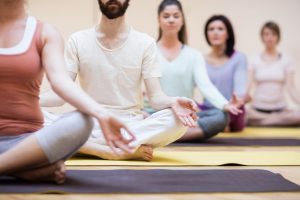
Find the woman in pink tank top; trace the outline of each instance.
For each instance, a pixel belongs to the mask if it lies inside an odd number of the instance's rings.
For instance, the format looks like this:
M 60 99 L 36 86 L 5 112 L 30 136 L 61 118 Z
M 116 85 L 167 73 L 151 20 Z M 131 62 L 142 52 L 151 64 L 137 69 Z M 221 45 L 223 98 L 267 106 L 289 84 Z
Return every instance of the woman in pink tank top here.
M 111 115 L 81 90 L 69 77 L 64 69 L 63 48 L 63 40 L 59 33 L 50 25 L 42 23 L 26 13 L 24 6 L 26 0 L 16 0 L 4 1 L 0 0 L 0 7 L 0 175 L 9 175 L 28 180 L 51 180 L 61 184 L 65 181 L 64 161 L 73 154 L 85 143 L 93 126 L 91 119 L 82 113 L 92 116 L 99 122 L 108 144 L 114 149 L 119 148 L 127 152 L 133 151 L 127 144 L 135 138 L 124 124 Z M 68 113 L 60 118 L 52 125 L 43 128 L 43 118 L 39 105 L 39 99 L 40 85 L 43 77 L 44 71 L 54 91 L 64 99 L 80 111 Z M 121 129 L 125 129 L 132 138 L 128 140 L 121 135 Z
M 300 126 L 300 110 L 293 110 L 288 108 L 285 97 L 286 92 L 297 105 L 300 105 L 300 97 L 295 85 L 294 79 L 295 71 L 295 67 L 288 56 L 279 52 L 277 48 L 280 38 L 280 30 L 278 25 L 273 22 L 268 22 L 261 28 L 261 37 L 265 47 L 264 52 L 256 56 L 252 61 L 249 72 L 249 78 L 248 95 L 252 88 L 252 84 L 256 86 L 254 92 L 252 103 L 247 112 L 248 117 L 248 125 L 259 126 Z

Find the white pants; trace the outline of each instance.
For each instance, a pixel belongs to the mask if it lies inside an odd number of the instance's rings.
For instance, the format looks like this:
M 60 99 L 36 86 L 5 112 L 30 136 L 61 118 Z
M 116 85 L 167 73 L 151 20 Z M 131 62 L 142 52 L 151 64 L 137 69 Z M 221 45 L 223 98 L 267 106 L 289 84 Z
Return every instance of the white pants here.
M 153 114 L 144 120 L 143 116 L 140 114 L 127 114 L 122 113 L 118 114 L 114 113 L 121 121 L 125 123 L 131 132 L 136 136 L 136 140 L 129 144 L 131 146 L 137 148 L 143 144 L 147 144 L 153 147 L 162 147 L 167 145 L 175 141 L 184 135 L 187 129 L 174 114 L 171 109 L 164 109 Z M 94 127 L 91 135 L 89 140 L 103 145 L 107 145 L 105 140 L 99 123 L 95 119 Z M 45 123 L 49 124 L 58 117 L 54 115 L 44 111 Z M 122 133 L 124 137 L 128 137 L 127 133 L 122 129 Z

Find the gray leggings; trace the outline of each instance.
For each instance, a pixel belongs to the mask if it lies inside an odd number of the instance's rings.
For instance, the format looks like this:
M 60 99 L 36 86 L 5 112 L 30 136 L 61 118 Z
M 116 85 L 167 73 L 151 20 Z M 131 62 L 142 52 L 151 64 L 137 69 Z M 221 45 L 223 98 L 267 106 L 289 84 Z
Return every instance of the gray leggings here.
M 50 125 L 43 128 L 36 132 L 32 133 L 15 136 L 0 136 L 0 154 L 12 148 L 20 142 L 29 136 L 33 134 L 36 136 L 41 147 L 46 155 L 48 159 L 49 163 L 54 163 L 59 160 L 64 160 L 71 156 L 85 143 L 89 136 L 92 130 L 93 126 L 93 122 L 91 118 L 79 112 L 74 111 L 63 115 Z
M 215 108 L 211 108 L 197 113 L 198 117 L 199 117 L 198 122 L 199 127 L 201 127 L 203 131 L 204 135 L 204 140 L 213 137 L 224 130 L 228 122 L 228 117 L 227 113 Z

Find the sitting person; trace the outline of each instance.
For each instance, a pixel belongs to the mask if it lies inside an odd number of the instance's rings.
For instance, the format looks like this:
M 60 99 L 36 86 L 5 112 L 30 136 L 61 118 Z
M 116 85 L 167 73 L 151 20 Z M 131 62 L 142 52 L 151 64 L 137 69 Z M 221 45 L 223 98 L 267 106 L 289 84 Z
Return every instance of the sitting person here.
M 205 30 L 205 35 L 207 43 L 211 46 L 211 51 L 205 58 L 206 62 L 206 66 L 208 73 L 210 79 L 217 88 L 226 99 L 231 99 L 233 94 L 235 94 L 246 103 L 249 101 L 246 97 L 247 75 L 247 63 L 246 56 L 242 53 L 234 49 L 235 41 L 234 32 L 231 23 L 227 17 L 223 15 L 214 15 L 206 21 Z M 234 132 L 241 131 L 244 129 L 246 122 L 244 105 L 240 108 L 243 112 L 236 115 L 229 113 L 229 121 L 227 127 L 227 131 Z M 213 106 L 206 98 L 204 102 L 200 107 L 205 110 L 213 108 Z
M 179 141 L 187 141 L 208 139 L 223 131 L 227 124 L 227 116 L 226 112 L 237 114 L 241 112 L 239 109 L 240 103 L 238 99 L 234 98 L 232 102 L 229 103 L 210 81 L 206 71 L 204 60 L 201 54 L 196 50 L 187 45 L 186 26 L 181 3 L 176 0 L 163 0 L 158 7 L 159 31 L 159 35 L 157 44 L 159 51 L 159 60 L 163 75 L 161 79 L 162 90 L 168 95 L 173 96 L 184 96 L 192 99 L 194 95 L 194 86 L 196 85 L 206 99 L 207 99 L 216 107 L 198 112 L 198 126 L 189 129 Z
M 277 46 L 281 38 L 279 26 L 273 22 L 266 22 L 261 30 L 261 37 L 265 48 L 263 52 L 255 57 L 251 63 L 249 71 L 249 84 L 248 91 L 249 95 L 252 88 L 255 86 L 253 98 L 253 102 L 247 111 L 247 115 L 248 125 L 255 126 L 287 126 L 300 125 L 300 111 L 291 109 L 288 108 L 284 93 L 285 94 L 287 92 L 297 105 L 300 105 L 300 97 L 299 92 L 296 88 L 295 83 L 295 68 L 294 64 L 289 56 L 278 51 Z
M 136 140 L 128 144 L 136 151 L 133 153 L 129 153 L 117 151 L 118 154 L 114 154 L 104 139 L 102 131 L 99 126 L 95 126 L 91 136 L 79 152 L 83 154 L 92 155 L 105 159 L 129 159 L 152 160 L 153 148 L 164 146 L 178 139 L 186 132 L 187 128 L 195 126 L 195 113 L 197 106 L 192 99 L 181 97 L 168 97 L 161 90 L 159 81 L 160 73 L 157 56 L 157 50 L 155 40 L 143 33 L 138 32 L 125 23 L 125 19 L 124 15 L 129 4 L 129 0 L 108 1 L 102 0 L 98 0 L 99 6 L 102 13 L 100 24 L 90 29 L 81 31 L 76 33 L 71 36 L 66 46 L 65 57 L 70 75 L 75 80 L 76 76 L 79 76 L 82 88 L 99 103 L 126 124 L 135 135 Z M 152 106 L 159 111 L 144 120 L 141 110 L 142 105 L 142 91 L 141 93 L 142 80 L 144 81 L 150 101 Z M 46 93 L 41 96 L 41 106 L 55 106 L 62 105 L 63 102 L 55 99 L 50 93 Z M 124 131 L 124 137 L 127 138 L 127 134 Z
M 0 1 L 0 112 L 0 176 L 5 175 L 16 177 L 31 181 L 53 181 L 60 184 L 65 181 L 65 172 L 64 161 L 75 153 L 87 140 L 93 127 L 93 121 L 88 115 L 92 116 L 100 123 L 107 142 L 113 148 L 121 149 L 128 152 L 133 150 L 127 145 L 135 138 L 125 125 L 110 114 L 100 105 L 83 92 L 69 77 L 64 67 L 62 37 L 51 25 L 42 23 L 26 13 L 25 6 L 25 0 L 11 0 L 9 1 Z M 43 117 L 39 103 L 39 93 L 44 71 L 54 91 L 79 110 L 64 115 L 47 127 L 43 127 Z M 129 136 L 125 139 L 121 133 L 125 129 Z

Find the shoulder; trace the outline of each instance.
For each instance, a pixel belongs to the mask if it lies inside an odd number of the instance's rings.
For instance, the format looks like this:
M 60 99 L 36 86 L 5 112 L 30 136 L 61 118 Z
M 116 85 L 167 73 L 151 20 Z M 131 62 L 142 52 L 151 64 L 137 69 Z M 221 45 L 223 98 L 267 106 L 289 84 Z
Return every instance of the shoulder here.
M 184 45 L 184 47 L 185 55 L 189 57 L 191 59 L 195 59 L 197 60 L 201 59 L 199 60 L 204 60 L 202 53 L 198 50 L 187 45 Z
M 254 65 L 255 63 L 255 65 L 261 62 L 261 54 L 259 53 L 255 54 L 254 55 L 250 57 L 250 61 L 251 65 Z
M 281 59 L 284 67 L 288 70 L 293 70 L 291 71 L 295 70 L 295 64 L 293 59 L 292 56 L 291 56 L 288 54 L 281 54 L 282 58 Z
M 95 32 L 93 28 L 91 28 L 89 29 L 81 30 L 71 34 L 69 38 L 69 40 L 77 41 L 78 42 L 87 40 L 92 38 L 94 37 L 90 37 L 94 34 L 95 34 Z
M 235 51 L 232 57 L 232 59 L 237 60 L 239 62 L 247 62 L 247 57 L 244 53 L 239 51 Z
M 42 24 L 41 33 L 41 38 L 42 46 L 45 46 L 47 44 L 59 44 L 59 43 L 63 44 L 63 40 L 62 36 L 59 32 L 53 25 L 47 23 L 39 22 Z
M 131 37 L 133 42 L 138 45 L 139 45 L 140 49 L 141 48 L 145 47 L 146 48 L 150 46 L 156 46 L 156 40 L 154 38 L 147 34 L 142 32 L 140 32 L 132 28 L 130 37 Z
M 245 54 L 243 52 L 239 51 L 235 51 L 235 53 L 234 53 L 237 58 L 242 59 L 246 59 L 247 58 Z
M 292 62 L 293 58 L 292 60 L 292 56 L 288 55 L 290 54 L 281 53 L 281 57 L 283 61 L 284 59 L 284 61 L 289 63 Z

